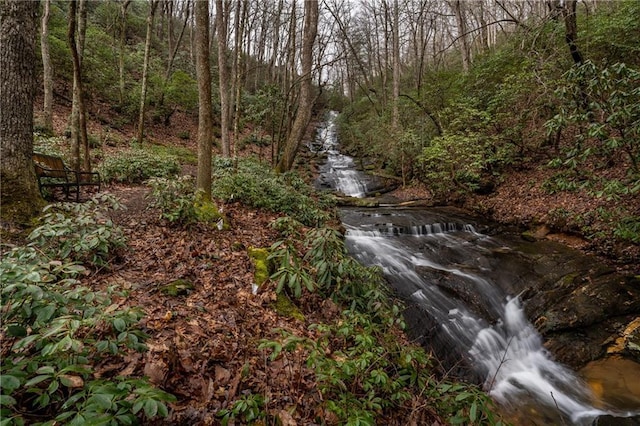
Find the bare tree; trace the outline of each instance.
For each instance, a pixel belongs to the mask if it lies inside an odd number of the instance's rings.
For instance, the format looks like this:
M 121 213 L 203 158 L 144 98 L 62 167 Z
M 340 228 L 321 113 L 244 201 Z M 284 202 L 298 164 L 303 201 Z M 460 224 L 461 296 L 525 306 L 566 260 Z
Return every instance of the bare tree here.
M 318 6 L 318 2 L 314 0 L 305 0 L 304 7 L 305 12 L 304 31 L 301 56 L 301 69 L 299 102 L 292 128 L 287 140 L 283 153 L 276 168 L 277 171 L 282 172 L 290 170 L 293 165 L 299 147 L 310 119 L 314 101 L 312 97 L 312 79 L 313 49 L 317 33 L 319 12 Z
M 467 26 L 465 7 L 461 0 L 454 0 L 451 5 L 454 11 L 456 19 L 458 32 L 458 36 L 460 43 L 463 70 L 468 73 L 471 61 L 470 56 L 470 50 L 468 41 Z
M 131 0 L 123 0 L 120 4 L 120 24 L 119 47 L 118 63 L 119 67 L 119 101 L 121 108 L 124 104 L 125 86 L 125 50 L 126 28 L 127 19 L 126 15 L 128 7 L 131 3 Z
M 141 94 L 138 125 L 137 140 L 139 143 L 143 142 L 144 134 L 144 127 L 146 104 L 146 97 L 148 86 L 148 75 L 150 51 L 153 32 L 153 26 L 155 13 L 160 0 L 149 0 L 149 11 L 147 17 L 147 24 L 144 59 L 141 87 Z
M 84 36 L 86 28 L 86 0 L 74 0 L 70 2 L 68 21 L 68 29 L 67 36 L 72 57 L 73 69 L 73 98 L 71 118 L 71 154 L 74 168 L 77 172 L 81 170 L 81 147 L 84 147 L 84 166 L 87 171 L 91 170 L 86 121 L 86 115 L 84 101 L 82 79 L 82 57 L 84 45 Z
M 216 25 L 218 33 L 218 57 L 219 79 L 219 85 L 221 109 L 221 131 L 222 155 L 229 158 L 231 153 L 230 136 L 229 132 L 231 121 L 231 104 L 230 69 L 228 59 L 228 45 L 227 41 L 228 35 L 231 1 L 216 0 Z
M 45 0 L 43 4 L 43 12 L 41 22 L 41 50 L 43 66 L 43 85 L 44 97 L 42 115 L 42 123 L 45 129 L 50 132 L 53 130 L 53 70 L 51 62 L 49 35 L 50 5 L 51 0 Z
M 196 32 L 195 39 L 199 101 L 198 130 L 198 152 L 197 189 L 202 191 L 202 195 L 206 201 L 211 201 L 211 194 L 212 182 L 211 178 L 212 134 L 213 111 L 211 101 L 211 81 L 209 39 L 209 1 L 198 0 L 195 5 Z

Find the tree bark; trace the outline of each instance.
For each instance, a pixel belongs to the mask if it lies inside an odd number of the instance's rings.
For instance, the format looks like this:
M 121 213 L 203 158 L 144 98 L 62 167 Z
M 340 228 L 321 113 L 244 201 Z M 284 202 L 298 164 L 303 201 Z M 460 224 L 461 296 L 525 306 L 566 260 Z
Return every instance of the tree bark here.
M 153 24 L 156 10 L 159 0 L 149 0 L 149 12 L 147 18 L 147 24 L 143 71 L 141 86 L 141 95 L 139 113 L 137 139 L 138 143 L 142 143 L 144 138 L 144 124 L 146 105 L 146 98 L 148 82 L 148 74 L 150 50 L 153 33 Z
M 463 71 L 468 73 L 469 69 L 471 60 L 470 59 L 470 51 L 468 42 L 467 27 L 465 12 L 461 0 L 454 0 L 453 7 L 454 11 L 458 28 L 459 36 L 461 43 L 460 47 L 461 51 Z
M 393 55 L 393 87 L 392 100 L 393 104 L 392 117 L 392 126 L 394 130 L 397 130 L 399 123 L 399 104 L 400 70 L 400 54 L 399 31 L 399 9 L 398 0 L 394 0 L 393 11 L 393 19 L 392 23 L 393 27 L 392 33 Z
M 229 133 L 230 125 L 230 113 L 231 109 L 230 100 L 230 72 L 228 60 L 228 47 L 227 43 L 230 8 L 230 4 L 228 1 L 224 6 L 222 0 L 216 0 L 216 25 L 218 32 L 218 57 L 219 79 L 219 85 L 221 109 L 221 135 L 222 153 L 223 157 L 230 157 L 230 137 Z
M 287 140 L 283 154 L 276 168 L 277 172 L 284 172 L 291 169 L 301 142 L 310 119 L 314 102 L 311 91 L 312 81 L 313 48 L 317 33 L 319 10 L 317 0 L 305 0 L 305 17 L 304 30 L 301 58 L 302 74 L 300 78 L 300 88 L 299 103 L 291 131 Z
M 124 0 L 121 4 L 120 13 L 121 25 L 120 29 L 119 48 L 119 56 L 118 60 L 119 66 L 119 102 L 121 107 L 124 107 L 125 91 L 125 50 L 126 28 L 126 17 L 127 9 L 131 2 L 131 0 Z
M 197 189 L 203 191 L 202 195 L 206 201 L 211 201 L 212 180 L 211 175 L 212 140 L 213 113 L 211 99 L 211 81 L 209 39 L 209 1 L 200 0 L 195 3 L 195 14 L 196 26 L 195 30 L 196 68 L 198 82 L 199 104 L 198 127 L 198 150 Z
M 43 66 L 43 84 L 44 98 L 42 114 L 42 123 L 44 128 L 49 132 L 53 132 L 53 70 L 51 62 L 49 36 L 50 0 L 44 0 L 43 14 L 41 22 L 41 50 Z
M 71 149 L 72 165 L 75 171 L 80 171 L 80 148 L 81 144 L 80 135 L 80 121 L 79 116 L 80 112 L 81 88 L 81 73 L 80 69 L 81 65 L 78 49 L 78 45 L 76 41 L 77 25 L 77 0 L 70 2 L 69 7 L 68 26 L 68 30 L 67 34 L 69 46 L 71 52 L 73 67 L 73 84 L 71 122 Z
M 570 51 L 570 53 L 575 64 L 580 65 L 583 63 L 583 57 L 576 43 L 577 37 L 577 16 L 576 14 L 577 0 L 567 0 L 564 5 L 563 12 L 565 23 L 565 39 Z
M 0 0 L 0 158 L 0 185 L 1 219 L 2 223 L 24 224 L 39 212 L 42 202 L 38 189 L 32 158 L 33 150 L 33 104 L 35 96 L 36 76 L 35 70 L 36 58 L 36 36 L 38 29 L 38 2 Z
M 233 75 L 232 87 L 233 99 L 231 103 L 234 105 L 233 124 L 233 155 L 235 158 L 239 135 L 239 126 L 242 89 L 243 81 L 242 76 L 244 73 L 242 59 L 243 45 L 242 41 L 244 37 L 243 32 L 244 32 L 248 9 L 248 0 L 242 0 L 236 5 L 237 9 L 235 27 L 234 59 L 232 75 Z

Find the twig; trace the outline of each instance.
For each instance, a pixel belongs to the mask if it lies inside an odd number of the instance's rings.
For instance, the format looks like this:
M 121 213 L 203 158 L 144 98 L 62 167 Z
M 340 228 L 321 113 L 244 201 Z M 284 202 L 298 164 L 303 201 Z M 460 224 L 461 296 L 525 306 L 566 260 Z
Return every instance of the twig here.
M 498 367 L 495 372 L 490 382 L 489 390 L 493 387 L 496 378 L 499 371 L 503 364 L 507 361 L 506 357 L 507 355 L 508 349 L 514 337 L 515 336 L 511 336 L 506 346 Z
M 551 397 L 554 402 L 556 408 L 560 414 L 560 419 L 563 425 L 566 425 L 566 423 L 562 414 L 562 411 L 561 411 L 555 398 L 552 391 L 550 393 Z

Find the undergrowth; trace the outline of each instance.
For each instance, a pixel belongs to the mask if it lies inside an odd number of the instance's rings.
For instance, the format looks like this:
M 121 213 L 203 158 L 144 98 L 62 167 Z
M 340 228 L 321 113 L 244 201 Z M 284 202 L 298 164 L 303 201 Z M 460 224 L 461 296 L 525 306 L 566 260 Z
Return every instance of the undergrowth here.
M 279 330 L 279 338 L 260 340 L 259 347 L 270 362 L 280 362 L 293 367 L 302 352 L 307 365 L 299 366 L 313 372 L 322 407 L 315 421 L 351 425 L 370 425 L 384 423 L 386 416 L 396 417 L 402 412 L 410 413 L 413 407 L 420 404 L 432 417 L 434 412 L 452 424 L 502 424 L 495 414 L 492 400 L 476 386 L 449 382 L 437 379 L 429 356 L 422 347 L 403 343 L 402 331 L 405 327 L 400 305 L 393 300 L 379 268 L 362 266 L 347 253 L 342 232 L 327 225 L 327 220 L 333 213 L 325 209 L 332 203 L 319 204 L 313 190 L 293 174 L 278 175 L 254 160 L 232 161 L 217 159 L 215 173 L 214 195 L 227 201 L 240 201 L 246 204 L 287 214 L 273 221 L 272 226 L 282 238 L 270 247 L 268 261 L 274 270 L 270 278 L 278 293 L 285 293 L 295 304 L 313 293 L 330 299 L 344 311 L 336 323 L 311 325 L 315 338 L 301 337 L 287 330 Z M 260 422 L 269 421 L 273 413 L 268 412 L 269 396 L 256 389 L 245 389 L 240 397 L 216 413 L 222 424 Z M 288 371 L 293 388 L 305 373 L 289 367 Z
M 216 158 L 214 162 L 214 179 L 212 193 L 214 197 L 228 202 L 237 201 L 248 206 L 286 214 L 308 226 L 318 226 L 332 218 L 330 211 L 334 204 L 333 200 L 328 195 L 314 194 L 311 188 L 296 174 L 292 172 L 277 174 L 266 163 L 262 163 L 253 158 L 235 160 L 220 158 Z
M 399 305 L 395 304 L 387 290 L 379 268 L 364 267 L 348 255 L 341 232 L 331 228 L 311 228 L 303 238 L 302 225 L 282 218 L 274 223 L 274 227 L 282 232 L 285 239 L 272 245 L 270 259 L 277 267 L 271 278 L 276 284 L 276 291 L 286 293 L 295 300 L 307 292 L 315 292 L 333 299 L 336 304 L 347 307 L 338 322 L 331 324 L 316 324 L 311 326 L 318 336 L 313 339 L 300 337 L 282 329 L 280 339 L 262 340 L 259 347 L 267 352 L 271 362 L 301 350 L 306 352 L 307 366 L 314 372 L 318 388 L 322 395 L 323 408 L 334 416 L 338 424 L 357 425 L 379 424 L 386 414 L 396 413 L 419 401 L 427 406 L 434 407 L 439 414 L 452 424 L 501 424 L 493 412 L 493 405 L 488 396 L 475 386 L 448 382 L 436 379 L 429 355 L 419 346 L 402 344 L 399 338 L 404 325 Z M 225 418 L 240 414 L 235 406 L 223 412 Z
M 83 425 L 138 424 L 169 413 L 166 402 L 176 400 L 173 396 L 150 385 L 146 379 L 125 376 L 101 377 L 95 367 L 104 362 L 121 362 L 123 355 L 130 351 L 144 352 L 146 335 L 137 325 L 143 314 L 137 308 L 119 308 L 115 301 L 127 296 L 113 287 L 99 293 L 82 285 L 78 278 L 88 273 L 88 268 L 103 267 L 110 257 L 124 242 L 121 231 L 108 219 L 105 212 L 116 204 L 112 198 L 106 196 L 84 204 L 53 204 L 46 209 L 42 224 L 32 232 L 27 245 L 14 247 L 3 253 L 0 263 L 0 288 L 2 332 L 0 375 L 0 425 L 52 425 L 56 424 Z
M 98 170 L 105 182 L 134 183 L 141 183 L 151 178 L 162 177 L 173 177 L 177 175 L 180 170 L 180 165 L 177 158 L 163 150 L 158 151 L 138 149 L 131 149 L 106 158 L 100 165 Z

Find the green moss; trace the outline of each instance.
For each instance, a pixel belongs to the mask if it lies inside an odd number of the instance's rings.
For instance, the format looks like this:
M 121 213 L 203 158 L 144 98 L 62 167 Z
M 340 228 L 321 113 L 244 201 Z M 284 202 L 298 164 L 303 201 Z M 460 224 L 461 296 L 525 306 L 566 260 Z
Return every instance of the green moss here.
M 274 309 L 281 315 L 287 317 L 294 318 L 300 321 L 305 321 L 305 317 L 297 306 L 283 293 L 278 293 L 276 301 L 274 304 Z
M 579 273 L 572 273 L 564 276 L 556 283 L 556 287 L 565 288 L 571 287 L 575 281 L 580 275 Z
M 160 287 L 160 291 L 164 294 L 168 296 L 177 296 L 186 295 L 190 293 L 194 288 L 194 284 L 188 280 L 182 279 L 178 279 Z
M 198 191 L 195 196 L 194 205 L 194 212 L 198 222 L 213 224 L 218 224 L 220 230 L 228 230 L 230 227 L 226 218 L 223 214 L 221 214 L 216 204 L 212 201 L 205 198 L 202 191 Z
M 254 281 L 256 285 L 260 286 L 267 281 L 270 275 L 271 266 L 268 258 L 269 254 L 269 250 L 264 248 L 260 248 L 248 247 L 248 254 L 253 263 L 255 271 L 254 274 Z

